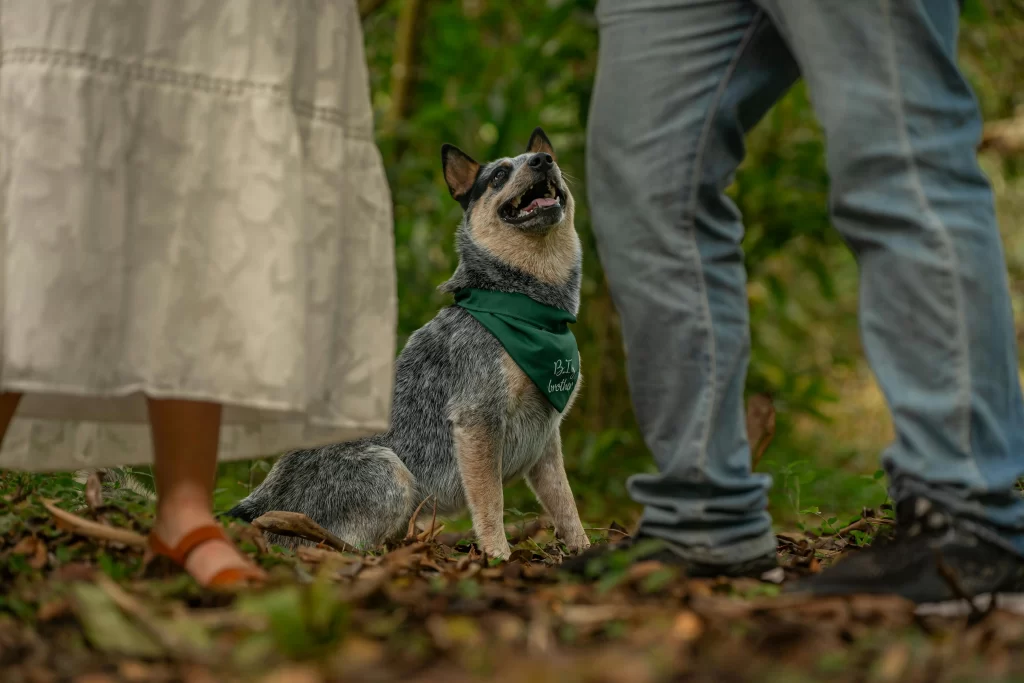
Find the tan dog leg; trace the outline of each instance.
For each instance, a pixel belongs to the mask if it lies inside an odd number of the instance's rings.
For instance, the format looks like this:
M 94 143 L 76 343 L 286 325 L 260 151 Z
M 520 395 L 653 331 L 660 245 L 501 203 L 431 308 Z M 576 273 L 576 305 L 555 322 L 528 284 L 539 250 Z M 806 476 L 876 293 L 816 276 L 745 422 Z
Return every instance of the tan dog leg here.
M 583 528 L 564 467 L 560 435 L 557 430 L 548 445 L 544 457 L 527 473 L 527 481 L 542 505 L 554 522 L 556 534 L 561 538 L 571 552 L 578 552 L 590 546 L 589 540 Z
M 476 536 L 483 550 L 488 556 L 508 559 L 511 553 L 504 528 L 503 489 L 501 473 L 500 451 L 496 446 L 493 439 L 484 428 L 455 426 L 454 432 L 457 460 Z

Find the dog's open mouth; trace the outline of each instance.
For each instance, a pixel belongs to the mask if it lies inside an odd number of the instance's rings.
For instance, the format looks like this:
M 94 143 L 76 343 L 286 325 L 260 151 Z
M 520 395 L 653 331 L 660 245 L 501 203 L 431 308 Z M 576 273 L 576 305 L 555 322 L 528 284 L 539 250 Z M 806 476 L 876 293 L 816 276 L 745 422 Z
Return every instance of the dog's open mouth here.
M 551 181 L 546 179 L 537 182 L 521 195 L 504 203 L 499 211 L 502 219 L 513 223 L 522 222 L 541 213 L 558 209 L 564 204 L 564 196 L 559 188 Z

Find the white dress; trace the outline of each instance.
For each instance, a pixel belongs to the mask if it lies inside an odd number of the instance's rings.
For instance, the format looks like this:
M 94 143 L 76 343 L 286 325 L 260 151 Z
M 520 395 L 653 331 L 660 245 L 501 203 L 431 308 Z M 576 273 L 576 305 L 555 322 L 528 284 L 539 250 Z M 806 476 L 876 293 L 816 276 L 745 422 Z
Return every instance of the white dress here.
M 374 134 L 361 26 L 355 0 L 0 0 L 0 389 L 25 393 L 0 452 L 0 468 L 60 470 L 147 463 L 152 453 L 144 396 L 221 402 L 225 406 L 220 448 L 221 459 L 253 458 L 357 437 L 388 428 L 395 352 L 396 300 L 391 200 Z

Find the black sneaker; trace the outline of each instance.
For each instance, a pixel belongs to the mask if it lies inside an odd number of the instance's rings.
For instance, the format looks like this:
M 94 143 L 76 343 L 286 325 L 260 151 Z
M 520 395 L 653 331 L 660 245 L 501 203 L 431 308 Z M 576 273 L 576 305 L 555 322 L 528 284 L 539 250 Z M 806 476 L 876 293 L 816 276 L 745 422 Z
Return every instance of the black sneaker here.
M 774 552 L 743 562 L 724 564 L 710 564 L 684 559 L 669 542 L 656 538 L 640 536 L 626 538 L 617 542 L 593 546 L 582 554 L 565 560 L 560 566 L 561 571 L 591 579 L 596 578 L 611 570 L 622 569 L 632 564 L 649 561 L 656 561 L 682 569 L 690 578 L 737 577 L 760 578 L 764 574 L 778 567 L 777 557 Z
M 823 596 L 837 596 L 859 594 L 895 594 L 921 605 L 971 600 L 979 609 L 987 606 L 993 595 L 1024 592 L 1024 560 L 1013 553 L 980 537 L 926 499 L 914 498 L 898 504 L 895 534 L 891 538 L 879 540 L 868 548 L 856 551 L 819 574 L 785 585 L 785 593 L 806 593 Z

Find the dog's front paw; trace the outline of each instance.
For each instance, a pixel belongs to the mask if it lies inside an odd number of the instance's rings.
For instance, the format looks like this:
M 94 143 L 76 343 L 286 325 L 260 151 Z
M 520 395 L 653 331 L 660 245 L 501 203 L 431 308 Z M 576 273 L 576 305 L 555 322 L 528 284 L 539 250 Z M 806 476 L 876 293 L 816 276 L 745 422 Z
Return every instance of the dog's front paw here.
M 483 550 L 489 558 L 496 558 L 506 562 L 510 557 L 512 552 L 507 540 L 503 539 L 501 540 L 503 541 L 486 544 L 484 544 Z
M 503 530 L 492 533 L 482 534 L 478 535 L 478 544 L 482 551 L 486 554 L 488 558 L 498 558 L 504 561 L 508 560 L 512 552 Z
M 581 531 L 577 534 L 573 534 L 563 541 L 566 547 L 571 554 L 578 554 L 588 549 L 591 545 L 590 541 L 586 534 Z

